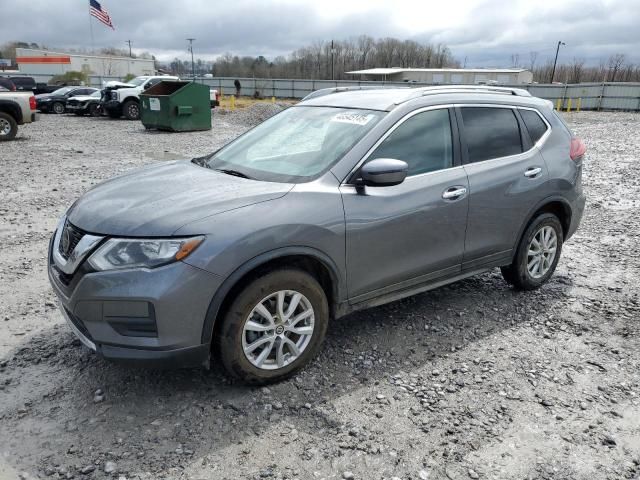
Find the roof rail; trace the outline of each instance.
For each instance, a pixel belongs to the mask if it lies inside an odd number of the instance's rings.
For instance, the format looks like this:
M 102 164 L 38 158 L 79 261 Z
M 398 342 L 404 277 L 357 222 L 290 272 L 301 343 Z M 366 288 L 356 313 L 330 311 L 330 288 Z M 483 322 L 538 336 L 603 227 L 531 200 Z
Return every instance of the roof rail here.
M 402 86 L 382 85 L 378 86 L 372 85 L 366 85 L 364 86 L 354 86 L 332 87 L 316 90 L 307 95 L 308 96 L 303 97 L 301 101 L 310 100 L 308 99 L 316 98 L 331 94 L 351 91 L 364 90 L 369 90 L 399 88 L 404 88 L 408 90 L 411 88 Z
M 509 87 L 500 87 L 488 85 L 440 85 L 436 86 L 424 87 L 424 95 L 427 95 L 431 93 L 441 93 L 442 90 L 467 90 L 491 93 L 502 93 L 517 96 L 524 96 L 529 97 L 531 96 L 530 92 L 524 89 Z

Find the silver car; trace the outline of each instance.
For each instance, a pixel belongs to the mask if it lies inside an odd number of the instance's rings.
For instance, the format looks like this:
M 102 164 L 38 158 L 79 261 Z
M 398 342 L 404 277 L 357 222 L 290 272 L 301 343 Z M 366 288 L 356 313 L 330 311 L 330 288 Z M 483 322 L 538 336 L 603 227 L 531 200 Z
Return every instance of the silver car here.
M 508 283 L 521 290 L 537 289 L 551 277 L 559 260 L 563 243 L 577 230 L 586 203 L 580 179 L 585 146 L 570 131 L 549 103 L 514 88 L 450 87 L 380 89 L 346 89 L 322 91 L 275 116 L 208 156 L 154 165 L 102 183 L 77 200 L 62 217 L 50 243 L 48 275 L 71 328 L 85 345 L 105 358 L 176 366 L 208 363 L 213 354 L 231 375 L 253 383 L 273 382 L 291 375 L 312 359 L 319 350 L 330 320 L 357 310 L 393 301 L 498 267 Z

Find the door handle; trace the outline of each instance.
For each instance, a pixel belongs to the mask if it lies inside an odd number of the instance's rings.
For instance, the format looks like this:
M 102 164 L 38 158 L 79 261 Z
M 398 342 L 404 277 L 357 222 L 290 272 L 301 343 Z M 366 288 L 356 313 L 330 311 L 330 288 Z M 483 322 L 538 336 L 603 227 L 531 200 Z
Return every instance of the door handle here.
M 533 178 L 540 174 L 542 172 L 542 168 L 538 167 L 530 167 L 524 172 L 524 176 L 529 178 Z
M 467 192 L 467 188 L 463 187 L 457 187 L 453 186 L 455 187 L 450 187 L 442 193 L 442 198 L 447 200 L 456 199 L 466 194 Z

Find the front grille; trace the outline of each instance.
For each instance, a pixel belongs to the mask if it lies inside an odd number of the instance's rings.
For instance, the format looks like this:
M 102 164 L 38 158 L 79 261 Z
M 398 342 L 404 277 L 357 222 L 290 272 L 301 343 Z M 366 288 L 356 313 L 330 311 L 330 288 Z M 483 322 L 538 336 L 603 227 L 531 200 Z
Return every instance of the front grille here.
M 59 251 L 65 260 L 67 260 L 79 242 L 86 233 L 73 225 L 67 220 L 64 225 L 59 244 Z

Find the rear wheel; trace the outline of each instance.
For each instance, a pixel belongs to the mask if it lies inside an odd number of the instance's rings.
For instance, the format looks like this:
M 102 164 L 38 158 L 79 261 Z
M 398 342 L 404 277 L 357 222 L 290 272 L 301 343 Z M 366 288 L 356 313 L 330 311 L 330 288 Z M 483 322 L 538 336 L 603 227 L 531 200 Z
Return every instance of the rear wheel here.
M 65 111 L 65 106 L 63 103 L 59 102 L 54 102 L 51 108 L 52 108 L 52 111 L 57 114 L 63 114 Z
M 138 103 L 134 100 L 130 100 L 125 102 L 123 106 L 123 112 L 126 119 L 133 120 L 138 120 L 140 117 L 140 108 Z
M 225 368 L 231 375 L 248 383 L 261 384 L 283 380 L 298 371 L 314 357 L 319 350 L 327 328 L 329 314 L 327 298 L 321 286 L 314 277 L 300 270 L 287 269 L 274 271 L 252 281 L 235 299 L 224 316 L 222 326 L 215 336 L 215 345 Z
M 534 219 L 525 231 L 519 243 L 515 258 L 512 264 L 501 268 L 504 279 L 518 289 L 529 290 L 538 288 L 547 281 L 553 275 L 560 257 L 563 241 L 563 230 L 559 220 L 554 214 L 544 213 Z
M 10 115 L 4 112 L 0 112 L 0 141 L 4 141 L 13 139 L 16 135 L 18 130 L 18 126 L 16 120 Z

